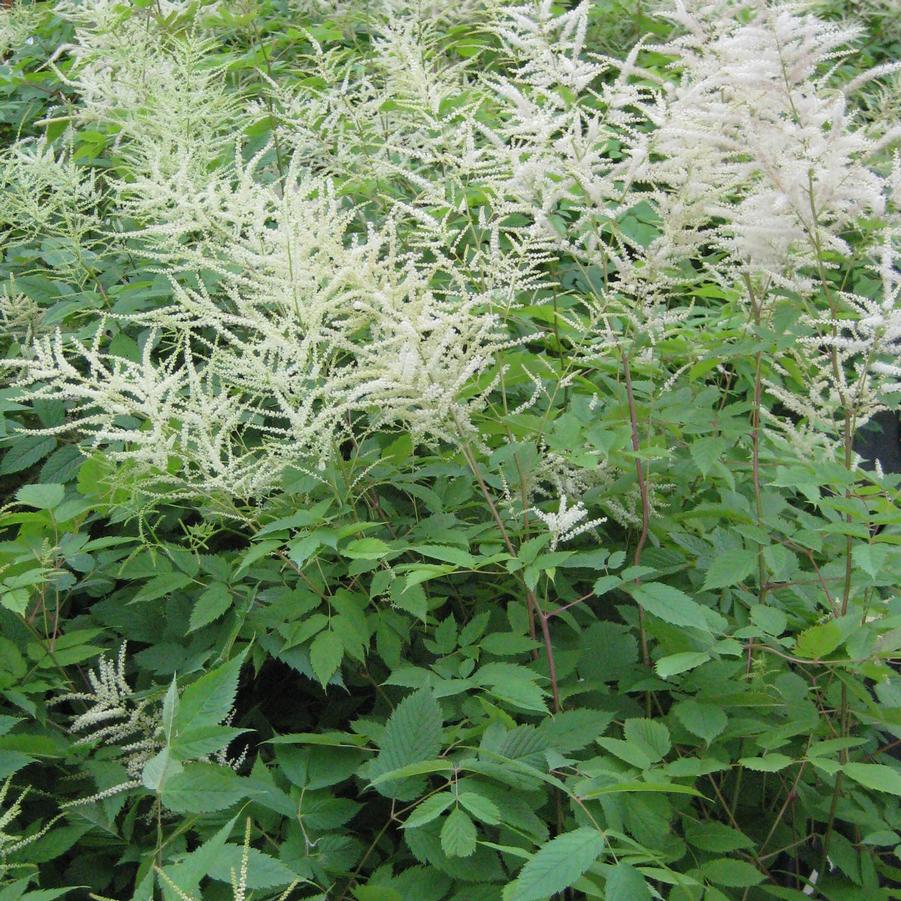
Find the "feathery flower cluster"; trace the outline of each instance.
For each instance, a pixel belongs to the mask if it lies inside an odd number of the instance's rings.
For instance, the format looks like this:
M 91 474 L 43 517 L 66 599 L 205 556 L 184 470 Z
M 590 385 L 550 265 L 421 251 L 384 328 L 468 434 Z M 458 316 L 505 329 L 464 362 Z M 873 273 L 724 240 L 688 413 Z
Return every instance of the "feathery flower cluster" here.
M 4 198 L 0 210 L 0 248 L 14 232 L 20 238 L 58 238 L 70 262 L 68 268 L 60 261 L 56 267 L 63 272 L 77 273 L 91 256 L 92 236 L 102 225 L 97 209 L 103 198 L 94 174 L 77 164 L 70 153 L 22 140 L 0 154 L 0 197 Z
M 16 3 L 0 9 L 0 59 L 4 58 L 9 53 L 14 53 L 33 36 L 34 30 L 43 15 L 43 10 L 35 5 Z
M 853 125 L 845 94 L 829 87 L 827 66 L 860 35 L 856 27 L 831 24 L 761 0 L 744 4 L 755 13 L 748 23 L 736 16 L 730 22 L 701 4 L 678 2 L 671 16 L 687 33 L 660 49 L 677 57 L 681 78 L 645 110 L 656 127 L 632 146 L 633 178 L 657 186 L 650 195 L 659 207 L 666 232 L 654 244 L 650 255 L 679 260 L 695 254 L 714 241 L 737 267 L 758 281 L 771 279 L 809 293 L 811 279 L 800 276 L 818 250 L 848 251 L 839 232 L 858 216 L 881 213 L 885 204 L 881 181 L 865 164 L 882 144 Z
M 23 345 L 29 345 L 35 337 L 46 328 L 42 325 L 44 313 L 40 306 L 32 299 L 26 295 L 16 291 L 14 285 L 0 293 L 0 334 L 10 338 Z
M 581 501 L 572 507 L 567 507 L 567 499 L 566 495 L 561 495 L 557 512 L 553 513 L 546 513 L 535 507 L 532 512 L 544 523 L 551 535 L 550 550 L 555 550 L 559 544 L 570 540 L 585 532 L 597 527 L 605 522 L 607 518 L 598 518 L 582 523 L 588 513 Z
M 879 300 L 845 291 L 834 292 L 833 300 L 834 308 L 804 319 L 815 334 L 798 339 L 797 357 L 815 362 L 814 374 L 803 394 L 770 381 L 766 382 L 768 390 L 804 424 L 801 428 L 795 427 L 793 434 L 798 438 L 803 431 L 807 437 L 801 440 L 808 446 L 819 436 L 840 431 L 846 415 L 854 428 L 860 427 L 879 411 L 889 409 L 890 398 L 901 393 L 901 274 L 897 265 L 898 251 L 887 234 L 877 274 L 883 287 Z
M 399 20 L 412 20 L 426 24 L 434 23 L 450 26 L 456 24 L 477 21 L 494 8 L 503 5 L 506 0 L 460 0 L 454 3 L 447 3 L 440 0 L 292 0 L 292 7 L 305 15 L 327 15 L 330 20 L 349 25 L 370 22 L 387 22 Z
M 57 68 L 59 79 L 76 90 L 81 101 L 75 111 L 78 123 L 107 129 L 119 152 L 119 164 L 112 180 L 122 215 L 134 217 L 139 223 L 163 221 L 189 229 L 196 195 L 220 177 L 219 168 L 231 162 L 235 137 L 250 122 L 238 95 L 228 87 L 223 66 L 209 62 L 215 44 L 195 29 L 182 34 L 164 32 L 150 10 L 129 10 L 120 4 L 104 1 L 85 4 L 63 3 L 56 10 L 76 24 L 74 43 L 60 47 L 56 56 L 67 54 L 72 64 L 65 74 Z M 200 3 L 168 3 L 155 12 L 161 15 L 199 12 Z
M 108 449 L 111 460 L 133 462 L 147 477 L 147 489 L 186 495 L 219 491 L 234 497 L 256 497 L 277 485 L 285 466 L 320 467 L 349 427 L 407 428 L 418 440 L 454 440 L 475 435 L 471 417 L 484 405 L 487 388 L 471 393 L 469 383 L 495 365 L 496 353 L 525 339 L 508 340 L 489 302 L 477 297 L 441 297 L 429 287 L 428 268 L 413 255 L 400 256 L 394 225 L 362 235 L 349 233 L 354 211 L 344 207 L 328 179 L 302 177 L 297 157 L 281 183 L 269 186 L 252 179 L 253 166 L 242 168 L 236 189 L 219 194 L 217 207 L 209 210 L 209 238 L 182 260 L 181 266 L 217 274 L 216 291 L 197 279 L 193 288 L 173 280 L 173 304 L 135 318 L 152 327 L 139 362 L 104 351 L 102 323 L 90 344 L 74 341 L 69 351 L 59 334 L 36 341 L 32 356 L 19 362 L 23 385 L 34 398 L 64 399 L 73 404 L 65 429 L 77 428 Z
M 896 122 L 860 123 L 848 97 L 864 83 L 893 69 L 885 66 L 837 89 L 831 82 L 834 63 L 847 55 L 860 30 L 854 25 L 829 23 L 786 5 L 765 0 L 709 2 L 677 0 L 667 15 L 684 30 L 682 35 L 657 49 L 674 57 L 679 77 L 642 108 L 654 127 L 631 141 L 629 179 L 652 187 L 641 191 L 656 210 L 662 230 L 624 280 L 647 284 L 649 290 L 686 281 L 685 261 L 708 258 L 713 248 L 719 256 L 705 268 L 704 277 L 741 294 L 751 324 L 764 322 L 780 297 L 808 305 L 803 318 L 817 334 L 798 344 L 809 381 L 803 388 L 767 381 L 768 389 L 796 419 L 782 424 L 770 411 L 764 414 L 774 434 L 810 449 L 810 428 L 823 432 L 814 442 L 827 447 L 838 432 L 836 425 L 851 406 L 858 425 L 879 409 L 874 382 L 884 383 L 894 370 L 899 347 L 889 336 L 899 303 L 890 252 L 877 264 L 885 289 L 881 304 L 831 288 L 828 283 L 835 260 L 848 258 L 847 230 L 866 217 L 893 218 L 893 178 L 881 175 L 871 164 L 901 133 Z M 826 296 L 830 309 L 819 309 Z
M 75 744 L 115 746 L 122 764 L 131 779 L 89 797 L 70 802 L 68 806 L 83 805 L 142 785 L 142 776 L 145 765 L 163 749 L 166 743 L 162 700 L 137 697 L 125 678 L 126 656 L 126 645 L 123 641 L 115 660 L 102 656 L 95 671 L 87 673 L 91 690 L 68 692 L 57 696 L 49 702 L 54 705 L 73 701 L 88 704 L 88 709 L 74 717 L 69 726 L 69 733 L 80 735 Z M 237 759 L 230 759 L 223 750 L 212 756 L 217 763 L 235 768 L 243 764 L 246 749 Z M 232 711 L 225 720 L 231 721 Z
M 91 691 L 65 693 L 52 700 L 54 704 L 76 701 L 90 705 L 86 711 L 76 716 L 68 728 L 72 734 L 86 733 L 77 740 L 78 744 L 102 742 L 107 745 L 119 744 L 124 766 L 133 780 L 139 780 L 144 764 L 163 748 L 163 727 L 157 704 L 145 699 L 137 699 L 125 678 L 126 646 L 123 642 L 115 661 L 102 656 L 95 671 L 87 673 Z
M 12 777 L 8 777 L 0 788 L 0 877 L 6 876 L 10 870 L 19 869 L 27 869 L 27 864 L 14 864 L 7 863 L 7 856 L 32 844 L 47 834 L 59 817 L 54 818 L 39 829 L 25 836 L 13 834 L 10 829 L 22 812 L 22 802 L 28 793 L 29 789 L 24 789 L 17 798 L 11 800 L 8 807 L 4 810 L 12 783 Z
M 58 5 L 76 25 L 67 80 L 81 96 L 76 117 L 115 132 L 122 172 L 112 178 L 105 221 L 123 223 L 172 280 L 171 302 L 125 319 L 146 328 L 140 358 L 128 359 L 106 349 L 106 321 L 99 322 L 93 340 L 42 336 L 16 364 L 26 396 L 67 401 L 70 427 L 89 436 L 153 495 L 255 498 L 275 488 L 286 466 L 316 470 L 348 434 L 399 428 L 426 442 L 478 439 L 477 418 L 499 373 L 498 354 L 527 339 L 507 331 L 509 310 L 551 296 L 549 274 L 563 254 L 585 273 L 580 317 L 560 318 L 574 334 L 574 360 L 608 356 L 639 334 L 651 338 L 640 360 L 693 314 L 683 288 L 703 277 L 741 293 L 758 322 L 777 297 L 790 295 L 811 303 L 832 255 L 846 253 L 845 231 L 862 217 L 886 213 L 895 182 L 869 167 L 893 134 L 857 125 L 844 91 L 833 88 L 827 71 L 858 33 L 769 0 L 678 0 L 668 13 L 684 33 L 657 50 L 672 57 L 677 80 L 662 85 L 640 67 L 641 43 L 618 64 L 586 51 L 590 6 L 586 1 L 560 14 L 549 0 L 484 5 L 484 20 L 505 52 L 505 73 L 485 80 L 466 59 L 449 66 L 444 31 L 432 15 L 384 17 L 372 7 L 372 53 L 361 62 L 314 44 L 307 79 L 289 89 L 261 75 L 269 94 L 250 105 L 228 86 L 201 27 L 167 33 L 156 16 L 106 0 Z M 95 225 L 99 191 L 67 156 L 20 146 L 7 154 L 0 186 L 25 185 L 10 225 L 20 235 L 56 228 L 81 245 Z M 807 320 L 853 370 L 851 344 L 837 321 L 856 319 L 853 354 L 886 380 L 893 370 L 894 339 L 881 337 L 878 352 L 862 351 L 874 312 L 849 293 L 827 317 L 812 307 Z M 248 159 L 237 135 L 244 124 L 274 113 L 276 138 Z M 827 406 L 846 389 L 814 380 L 809 403 Z M 192 17 L 202 5 L 173 4 L 170 13 Z M 367 181 L 371 202 L 346 198 Z M 688 261 L 713 257 L 709 271 L 699 272 Z M 879 315 L 891 319 L 894 300 L 884 300 Z M 806 402 L 785 405 L 799 415 Z

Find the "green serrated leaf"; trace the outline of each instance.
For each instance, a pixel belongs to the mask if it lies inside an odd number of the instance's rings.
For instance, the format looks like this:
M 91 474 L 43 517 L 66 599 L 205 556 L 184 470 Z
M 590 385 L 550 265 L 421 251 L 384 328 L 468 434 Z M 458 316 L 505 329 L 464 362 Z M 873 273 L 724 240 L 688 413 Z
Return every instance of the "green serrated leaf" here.
M 208 813 L 226 809 L 249 794 L 250 786 L 229 768 L 205 763 L 193 763 L 185 766 L 183 770 L 169 777 L 163 786 L 161 796 L 164 806 L 175 813 L 184 814 Z
M 605 901 L 651 901 L 652 896 L 643 876 L 633 867 L 628 864 L 620 862 L 608 872 L 605 889 Z
M 319 633 L 313 641 L 310 647 L 310 661 L 314 672 L 321 685 L 325 687 L 333 675 L 337 672 L 344 655 L 344 646 L 342 640 L 336 632 L 328 630 Z
M 901 771 L 887 765 L 881 764 L 853 763 L 844 764 L 843 770 L 846 776 L 864 787 L 877 791 L 901 796 Z
M 630 590 L 637 603 L 641 605 L 643 609 L 662 620 L 673 625 L 696 628 L 706 632 L 710 631 L 704 608 L 679 589 L 659 582 L 634 586 Z
M 551 896 L 573 885 L 604 852 L 605 844 L 600 834 L 594 829 L 584 827 L 560 835 L 543 845 L 533 857 L 525 864 L 516 880 L 510 884 L 509 901 L 544 901 Z
M 448 857 L 468 857 L 475 853 L 476 848 L 477 832 L 472 819 L 458 806 L 448 816 L 443 823 L 440 834 L 441 848 Z
M 721 706 L 688 700 L 677 703 L 674 707 L 673 711 L 677 719 L 688 731 L 702 739 L 709 744 L 724 731 L 728 723 L 727 715 Z
M 16 492 L 16 498 L 20 503 L 37 509 L 52 510 L 61 504 L 65 495 L 65 487 L 61 484 L 51 484 L 50 483 L 25 485 Z
M 194 631 L 214 621 L 225 613 L 231 605 L 231 592 L 227 585 L 221 582 L 214 582 L 200 595 L 191 611 L 188 632 Z
M 209 726 L 218 726 L 233 708 L 240 671 L 244 657 L 242 653 L 225 664 L 202 676 L 186 688 L 181 696 L 177 713 L 175 732 L 179 734 Z
M 733 549 L 721 552 L 715 556 L 706 573 L 703 585 L 703 590 L 712 590 L 737 584 L 745 579 L 754 569 L 757 559 L 757 554 L 751 549 Z
M 434 820 L 455 802 L 455 796 L 450 792 L 441 792 L 427 798 L 415 807 L 413 813 L 405 820 L 403 828 L 416 828 Z
M 7 475 L 19 472 L 28 468 L 52 452 L 56 446 L 56 439 L 48 436 L 32 435 L 17 436 L 14 444 L 6 453 L 0 463 L 0 475 Z

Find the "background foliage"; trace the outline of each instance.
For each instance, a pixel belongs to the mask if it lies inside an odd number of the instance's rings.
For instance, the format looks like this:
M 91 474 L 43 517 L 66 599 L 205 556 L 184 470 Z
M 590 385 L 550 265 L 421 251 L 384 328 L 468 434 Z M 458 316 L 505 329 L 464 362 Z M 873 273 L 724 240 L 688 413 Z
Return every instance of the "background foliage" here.
M 901 843 L 901 684 L 891 664 L 901 646 L 899 477 L 853 454 L 857 429 L 898 400 L 897 139 L 899 19 L 892 3 L 822 3 L 808 13 L 759 3 L 657 8 L 615 0 L 576 5 L 276 0 L 218 3 L 93 1 L 19 4 L 0 12 L 0 271 L 6 382 L 0 394 L 0 478 L 7 498 L 0 520 L 0 898 L 321 898 L 366 901 L 535 901 L 558 894 L 614 901 L 897 897 Z M 771 80 L 762 49 L 783 38 L 796 67 Z M 875 65 L 885 67 L 844 99 L 841 89 Z M 863 24 L 856 35 L 827 28 L 851 16 Z M 769 119 L 782 100 L 799 108 Z

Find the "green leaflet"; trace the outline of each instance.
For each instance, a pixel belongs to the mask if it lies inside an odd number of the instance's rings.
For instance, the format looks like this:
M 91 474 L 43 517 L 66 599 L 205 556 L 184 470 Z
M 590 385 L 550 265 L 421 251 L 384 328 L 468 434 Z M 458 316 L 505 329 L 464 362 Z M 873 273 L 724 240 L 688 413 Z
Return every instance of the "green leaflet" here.
M 625 863 L 619 863 L 609 871 L 605 884 L 607 901 L 650 901 L 652 895 L 643 877 L 635 868 Z
M 448 857 L 469 857 L 475 852 L 477 835 L 475 825 L 469 816 L 461 808 L 455 807 L 444 821 L 441 828 L 440 837 L 442 849 Z
M 845 775 L 860 785 L 881 792 L 901 795 L 901 773 L 896 769 L 884 764 L 852 763 L 846 763 L 842 769 Z
M 570 886 L 604 853 L 605 843 L 596 830 L 581 828 L 558 836 L 543 846 L 525 864 L 514 882 L 510 884 L 505 892 L 506 901 L 539 901 Z
M 366 775 L 371 779 L 436 757 L 441 748 L 442 720 L 440 708 L 432 693 L 425 688 L 407 696 L 397 707 L 388 719 L 383 735 L 379 742 L 379 754 L 366 768 Z M 390 797 L 407 795 L 415 791 L 416 783 L 401 781 L 382 782 L 378 788 L 379 792 Z
M 245 782 L 231 770 L 226 767 L 200 763 L 188 764 L 180 771 L 169 777 L 163 785 L 161 799 L 166 808 L 176 813 L 209 813 L 226 809 L 254 792 Z
M 226 717 L 234 704 L 240 672 L 243 662 L 244 654 L 235 657 L 227 663 L 202 676 L 186 688 L 179 699 L 175 725 L 176 732 L 180 733 L 205 727 L 219 725 Z
M 706 632 L 710 631 L 704 608 L 679 589 L 660 583 L 648 583 L 629 589 L 636 601 L 647 611 L 665 622 L 678 626 L 692 627 Z

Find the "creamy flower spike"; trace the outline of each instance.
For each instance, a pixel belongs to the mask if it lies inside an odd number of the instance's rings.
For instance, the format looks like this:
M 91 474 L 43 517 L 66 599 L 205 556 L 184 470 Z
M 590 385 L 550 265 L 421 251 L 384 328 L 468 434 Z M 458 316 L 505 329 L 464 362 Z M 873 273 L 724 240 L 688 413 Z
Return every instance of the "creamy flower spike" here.
M 559 544 L 571 540 L 579 535 L 604 523 L 607 519 L 599 518 L 586 522 L 582 522 L 588 514 L 587 508 L 580 502 L 568 508 L 566 495 L 561 495 L 558 509 L 556 513 L 546 513 L 534 507 L 533 512 L 545 525 L 551 536 L 550 549 L 555 550 Z

